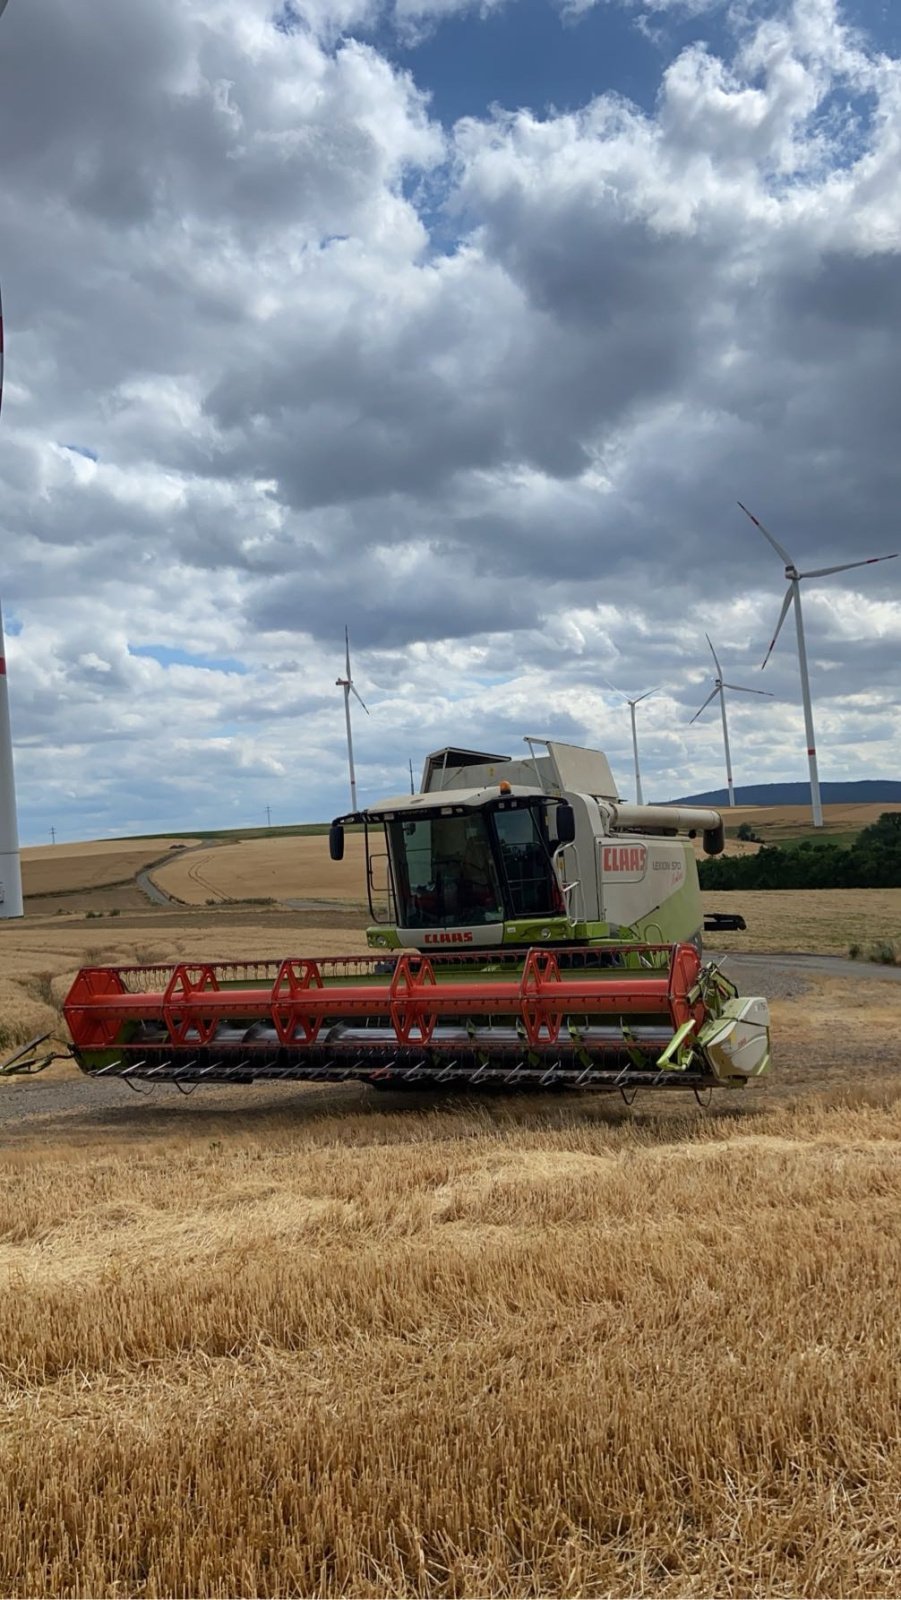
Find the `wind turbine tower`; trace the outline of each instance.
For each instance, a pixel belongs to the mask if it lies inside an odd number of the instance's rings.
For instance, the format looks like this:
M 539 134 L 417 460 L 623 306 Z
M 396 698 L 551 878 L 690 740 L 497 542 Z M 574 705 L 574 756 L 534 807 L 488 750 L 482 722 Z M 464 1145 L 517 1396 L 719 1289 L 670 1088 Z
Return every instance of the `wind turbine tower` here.
M 0 920 L 23 916 L 23 906 L 13 757 L 4 638 L 0 615 Z M 2 408 L 4 353 L 2 299 L 0 299 L 0 410 Z M 4 10 L 8 0 L 0 0 L 0 16 Z
M 778 638 L 790 606 L 794 605 L 802 696 L 809 767 L 813 825 L 818 828 L 823 825 L 807 657 L 803 626 L 800 586 L 801 580 L 821 577 L 896 558 L 898 553 L 800 572 L 787 552 L 749 509 L 739 502 L 739 506 L 760 531 L 783 561 L 785 575 L 788 585 L 776 629 L 762 665 L 765 668 Z
M 713 645 L 709 635 L 705 635 L 714 660 L 716 672 L 714 688 L 688 725 L 695 723 L 716 696 L 719 696 L 722 723 L 726 768 L 728 803 L 732 809 L 735 805 L 735 798 L 726 710 L 725 689 L 736 692 L 773 697 L 769 692 L 756 690 L 724 682 L 721 667 Z
M 346 729 L 348 753 L 351 806 L 354 813 L 357 809 L 357 800 L 350 706 L 350 697 L 352 693 L 368 716 L 368 709 L 354 686 L 351 673 L 348 629 L 346 625 L 345 630 L 346 662 L 346 676 L 336 680 L 336 686 L 342 687 L 344 692 Z
M 0 918 L 5 919 L 22 917 L 23 905 L 13 756 L 2 620 L 0 615 Z
M 643 804 L 636 722 L 636 705 L 657 692 L 657 687 L 634 698 L 628 697 L 607 680 L 610 688 L 629 704 L 633 749 L 636 796 L 636 804 Z

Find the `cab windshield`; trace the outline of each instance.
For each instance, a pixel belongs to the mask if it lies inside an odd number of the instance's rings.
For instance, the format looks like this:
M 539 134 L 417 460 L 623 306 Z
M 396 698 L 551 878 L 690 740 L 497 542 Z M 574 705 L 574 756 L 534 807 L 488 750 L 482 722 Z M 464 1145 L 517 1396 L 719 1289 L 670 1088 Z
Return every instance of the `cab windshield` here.
M 407 928 L 485 925 L 504 921 L 503 903 L 498 875 L 482 813 L 466 815 L 427 817 L 389 822 L 387 826 L 399 925 Z
M 397 905 L 398 926 L 409 928 L 476 926 L 501 923 L 507 918 L 560 914 L 565 908 L 537 808 L 523 807 L 517 809 L 485 811 L 477 810 L 452 815 L 394 819 L 386 824 Z

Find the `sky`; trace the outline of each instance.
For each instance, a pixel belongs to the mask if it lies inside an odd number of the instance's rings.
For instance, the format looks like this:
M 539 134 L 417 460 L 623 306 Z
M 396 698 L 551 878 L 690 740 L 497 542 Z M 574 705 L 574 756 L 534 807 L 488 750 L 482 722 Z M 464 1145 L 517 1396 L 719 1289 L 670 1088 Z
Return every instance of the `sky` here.
M 633 794 L 627 695 L 659 688 L 638 710 L 645 796 L 663 799 L 723 784 L 723 753 L 716 706 L 689 724 L 713 684 L 709 632 L 729 681 L 773 694 L 731 697 L 733 760 L 738 785 L 807 776 L 795 639 L 788 625 L 761 673 L 785 587 L 781 561 L 736 504 L 748 504 L 804 570 L 901 550 L 901 16 L 894 0 L 191 0 L 10 0 L 0 22 L 0 254 L 6 353 L 0 444 L 0 572 L 23 842 L 263 824 L 317 821 L 349 808 L 342 692 L 344 626 L 350 627 L 354 681 L 370 712 L 354 711 L 360 802 L 403 791 L 427 752 L 449 743 L 518 754 L 528 733 L 603 747 L 624 796 Z M 809 582 L 803 592 L 822 779 L 898 777 L 901 746 L 901 560 Z

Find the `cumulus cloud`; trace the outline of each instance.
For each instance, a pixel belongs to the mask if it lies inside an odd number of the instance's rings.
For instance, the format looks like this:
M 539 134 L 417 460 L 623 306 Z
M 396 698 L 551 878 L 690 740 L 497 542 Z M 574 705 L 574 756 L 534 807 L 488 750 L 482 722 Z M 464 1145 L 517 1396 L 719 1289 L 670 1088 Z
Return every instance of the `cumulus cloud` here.
M 781 565 L 734 504 L 746 499 L 805 566 L 890 550 L 897 540 L 899 381 L 893 334 L 901 309 L 901 64 L 851 29 L 833 0 L 785 0 L 765 20 L 734 17 L 728 50 L 695 39 L 664 65 L 652 114 L 609 92 L 568 114 L 496 110 L 441 128 L 430 113 L 427 89 L 372 42 L 377 10 L 363 0 L 304 8 L 252 0 L 100 0 L 80 11 L 59 0 L 10 6 L 0 31 L 0 129 L 7 370 L 0 454 L 0 511 L 24 833 L 113 830 L 259 819 L 267 803 L 278 820 L 324 816 L 345 803 L 338 669 L 344 620 L 351 624 L 359 685 L 374 714 L 358 734 L 363 794 L 395 790 L 409 757 L 453 739 L 491 747 L 541 730 L 603 743 L 627 787 L 629 726 L 604 678 L 630 691 L 664 686 L 642 709 L 649 785 L 664 795 L 720 781 L 716 724 L 686 725 L 707 691 L 706 628 L 738 681 L 753 682 L 782 597 Z M 810 585 L 805 600 L 825 777 L 892 772 L 897 748 L 901 589 L 892 565 Z M 804 775 L 796 668 L 787 632 L 765 674 L 778 701 L 735 705 L 737 779 Z

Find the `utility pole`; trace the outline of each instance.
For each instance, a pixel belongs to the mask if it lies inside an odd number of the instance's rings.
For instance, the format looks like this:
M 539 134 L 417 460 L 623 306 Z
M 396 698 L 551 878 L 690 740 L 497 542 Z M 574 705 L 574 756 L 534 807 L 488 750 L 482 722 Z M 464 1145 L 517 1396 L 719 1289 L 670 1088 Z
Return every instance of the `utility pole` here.
M 266 807 L 267 823 L 267 827 L 271 827 L 271 808 L 268 804 Z
M 55 831 L 55 827 L 51 826 L 50 832 L 52 845 L 55 845 L 56 839 Z
M 412 758 L 409 759 L 410 789 L 411 795 L 415 794 Z

